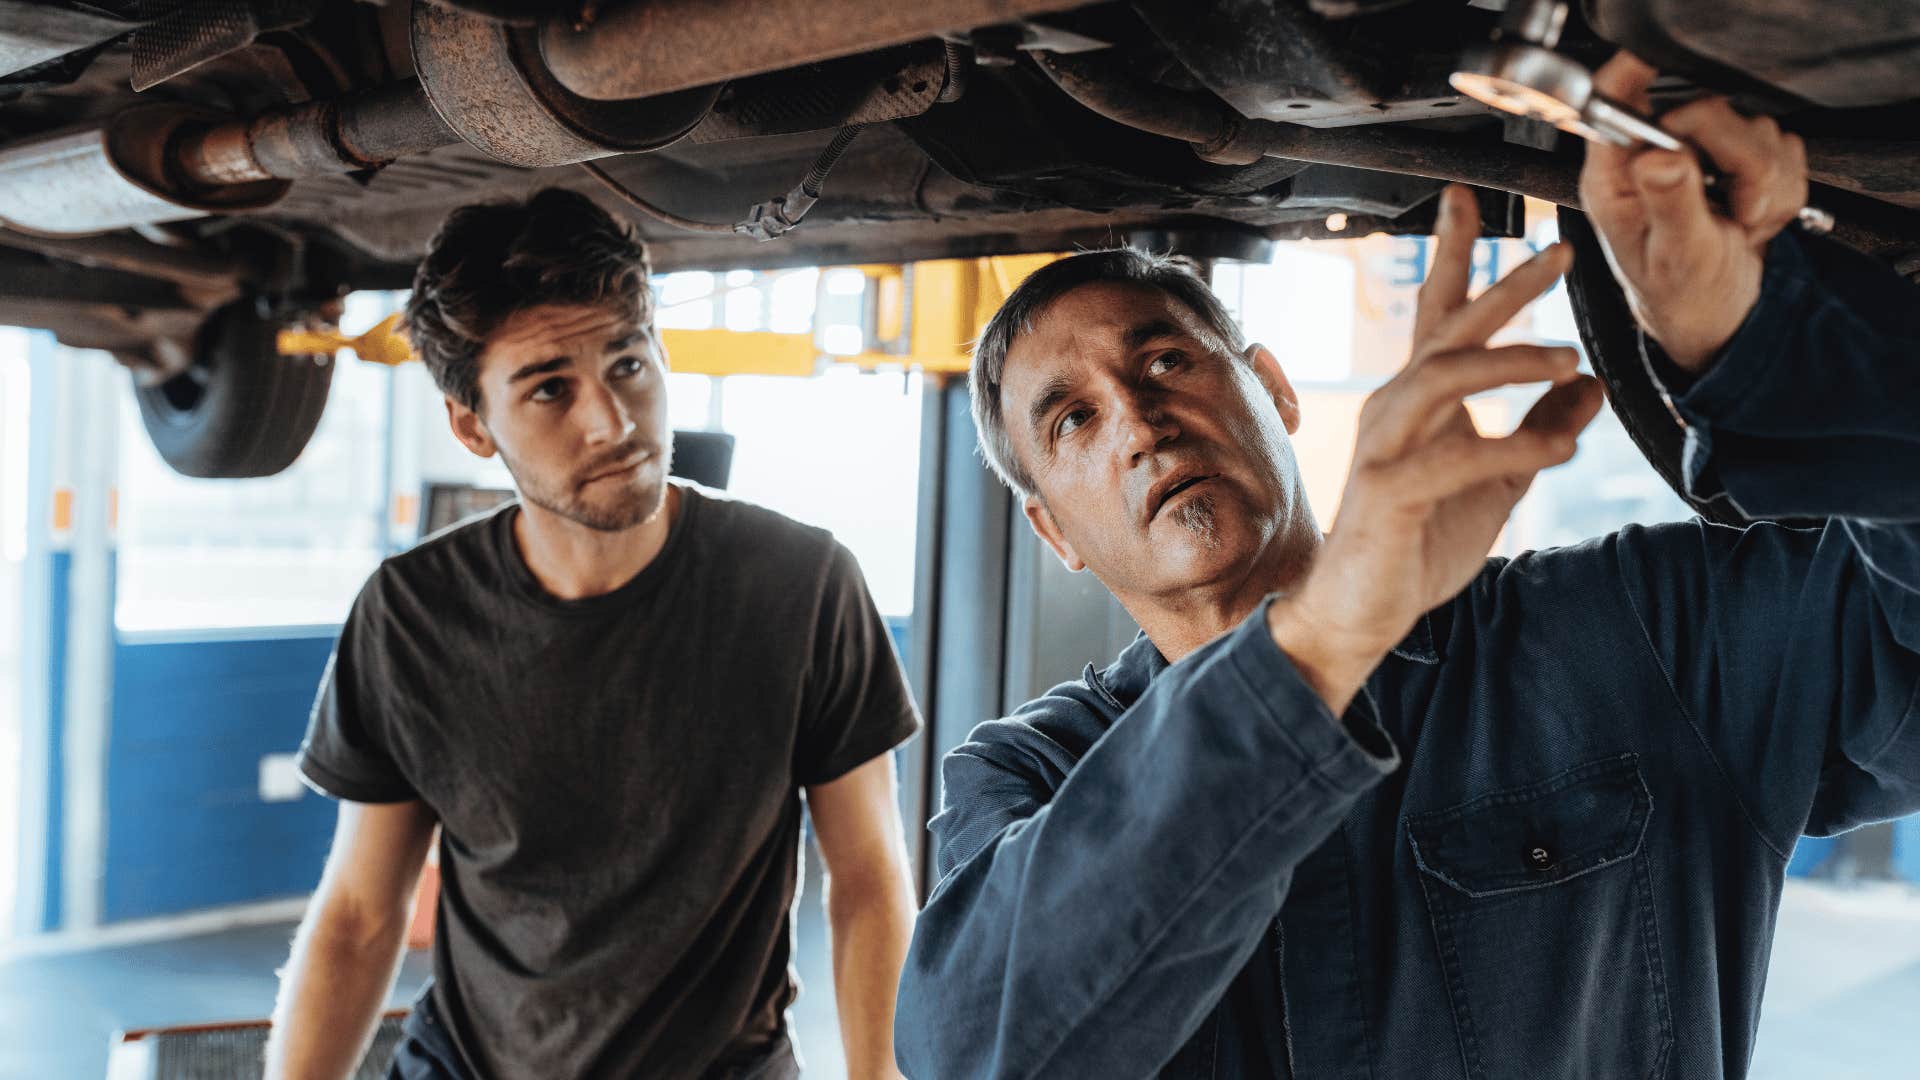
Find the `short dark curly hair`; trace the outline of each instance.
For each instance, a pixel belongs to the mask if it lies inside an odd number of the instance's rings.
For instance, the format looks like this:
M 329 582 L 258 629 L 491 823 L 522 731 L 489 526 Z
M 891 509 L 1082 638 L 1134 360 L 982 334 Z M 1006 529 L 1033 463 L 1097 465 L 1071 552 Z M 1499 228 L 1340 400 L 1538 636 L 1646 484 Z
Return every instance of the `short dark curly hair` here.
M 651 327 L 654 307 L 647 250 L 631 229 L 582 193 L 550 187 L 520 201 L 490 201 L 453 210 L 439 228 L 415 274 L 403 320 L 415 355 L 425 363 L 443 394 L 479 412 L 478 359 L 488 335 L 512 313 L 543 304 L 609 304 L 632 308 L 641 327 Z

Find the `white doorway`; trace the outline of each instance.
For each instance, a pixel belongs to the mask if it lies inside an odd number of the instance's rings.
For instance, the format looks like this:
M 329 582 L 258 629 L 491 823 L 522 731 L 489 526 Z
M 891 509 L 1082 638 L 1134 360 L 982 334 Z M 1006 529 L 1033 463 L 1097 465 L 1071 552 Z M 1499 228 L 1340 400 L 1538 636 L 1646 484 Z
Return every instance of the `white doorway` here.
M 0 943 L 8 939 L 14 927 L 20 867 L 22 712 L 24 692 L 20 657 L 25 616 L 22 584 L 28 541 L 28 478 L 30 378 L 28 330 L 0 327 Z

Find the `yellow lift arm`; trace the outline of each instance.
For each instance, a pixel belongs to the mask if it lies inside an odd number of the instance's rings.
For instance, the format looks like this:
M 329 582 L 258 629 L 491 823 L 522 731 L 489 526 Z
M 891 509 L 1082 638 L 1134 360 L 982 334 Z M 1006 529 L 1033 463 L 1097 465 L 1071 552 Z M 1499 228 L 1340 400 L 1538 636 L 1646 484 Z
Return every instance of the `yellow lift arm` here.
M 858 267 L 867 276 L 875 301 L 867 338 L 878 346 L 850 357 L 822 353 L 810 333 L 745 332 L 722 330 L 664 330 L 662 338 L 673 372 L 712 375 L 812 376 L 826 363 L 850 364 L 866 370 L 899 369 L 938 375 L 964 373 L 969 366 L 971 342 L 1010 292 L 1031 273 L 1060 256 L 1043 254 Z M 327 353 L 349 348 L 364 361 L 396 366 L 413 358 L 395 313 L 362 335 L 349 337 L 331 329 L 289 329 L 278 334 L 277 349 L 283 355 Z

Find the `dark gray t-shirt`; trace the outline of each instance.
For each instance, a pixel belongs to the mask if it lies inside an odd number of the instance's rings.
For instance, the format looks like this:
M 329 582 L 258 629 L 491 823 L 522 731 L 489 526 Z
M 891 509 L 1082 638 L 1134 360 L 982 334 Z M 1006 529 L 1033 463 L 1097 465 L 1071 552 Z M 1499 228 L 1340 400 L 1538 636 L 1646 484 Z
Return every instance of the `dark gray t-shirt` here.
M 823 530 L 684 484 L 678 514 L 660 556 L 615 592 L 575 602 L 552 597 L 534 579 L 512 539 L 517 505 L 444 533 L 382 563 L 358 597 L 325 677 L 299 761 L 304 775 L 328 795 L 361 802 L 425 801 L 442 824 L 435 999 L 471 1067 L 488 1078 L 725 1076 L 783 1045 L 784 1011 L 796 992 L 787 967 L 802 810 L 797 788 L 829 781 L 911 737 L 919 723 L 887 634 L 852 555 Z

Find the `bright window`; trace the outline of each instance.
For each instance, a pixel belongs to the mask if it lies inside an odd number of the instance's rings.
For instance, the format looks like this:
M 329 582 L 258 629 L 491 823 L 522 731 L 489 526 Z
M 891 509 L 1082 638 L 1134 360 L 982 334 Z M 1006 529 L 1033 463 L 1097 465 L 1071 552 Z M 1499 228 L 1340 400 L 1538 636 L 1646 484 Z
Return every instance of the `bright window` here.
M 310 444 L 291 467 L 276 477 L 244 480 L 201 480 L 178 476 L 161 460 L 145 434 L 130 383 L 120 396 L 118 564 L 115 621 L 121 631 L 160 631 L 332 624 L 342 622 L 356 593 L 385 553 L 384 510 L 390 371 L 340 355 L 326 411 Z M 391 294 L 355 294 L 342 327 L 350 334 L 367 328 L 390 309 Z
M 809 379 L 739 376 L 725 379 L 724 427 L 737 437 L 730 492 L 793 517 L 831 530 L 858 558 L 879 611 L 890 616 L 912 613 L 918 494 L 922 377 L 864 373 L 850 367 L 834 367 Z
M 829 530 L 857 556 L 881 613 L 897 616 L 912 612 L 922 378 L 916 375 L 864 373 L 849 367 L 828 365 L 811 378 L 672 374 L 668 384 L 670 420 L 676 428 L 727 431 L 736 439 L 729 493 Z M 770 272 L 676 273 L 655 279 L 662 328 L 811 333 L 825 354 L 851 354 L 863 350 L 866 277 L 859 270 L 805 268 Z

